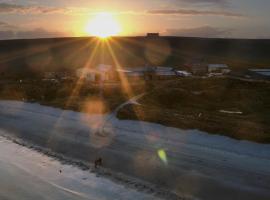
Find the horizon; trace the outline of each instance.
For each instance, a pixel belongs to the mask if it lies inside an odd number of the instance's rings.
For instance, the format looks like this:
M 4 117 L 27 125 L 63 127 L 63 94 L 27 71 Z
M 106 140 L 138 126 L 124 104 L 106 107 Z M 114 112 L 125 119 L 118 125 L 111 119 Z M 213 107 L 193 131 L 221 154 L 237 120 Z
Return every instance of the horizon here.
M 270 2 L 266 0 L 260 0 L 256 2 L 241 0 L 194 0 L 190 1 L 184 0 L 169 0 L 163 1 L 159 0 L 153 1 L 140 0 L 136 2 L 124 2 L 123 0 L 109 1 L 105 0 L 101 1 L 94 0 L 90 1 L 82 0 L 77 1 L 73 0 L 66 1 L 62 0 L 50 1 L 35 0 L 30 2 L 25 0 L 20 1 L 16 0 L 13 1 L 3 0 L 0 3 L 0 40 L 13 39 L 28 39 L 70 37 L 80 37 L 99 36 L 103 37 L 114 36 L 127 37 L 144 36 L 148 32 L 158 32 L 162 36 L 202 38 L 255 39 L 270 39 L 270 26 L 268 22 L 270 15 L 268 12 Z
M 110 36 L 105 38 L 101 38 L 98 36 L 94 36 L 88 35 L 90 36 L 66 36 L 46 37 L 42 37 L 22 38 L 15 38 L 1 39 L 0 37 L 0 41 L 8 41 L 27 40 L 41 40 L 60 39 L 94 39 L 101 40 L 105 39 L 109 41 L 109 40 L 113 39 L 122 38 L 146 38 L 149 36 L 145 35 L 126 35 Z M 206 37 L 186 36 L 168 35 L 160 35 L 156 38 L 177 38 L 196 39 L 215 40 L 270 40 L 270 36 L 269 38 L 247 38 L 227 37 Z

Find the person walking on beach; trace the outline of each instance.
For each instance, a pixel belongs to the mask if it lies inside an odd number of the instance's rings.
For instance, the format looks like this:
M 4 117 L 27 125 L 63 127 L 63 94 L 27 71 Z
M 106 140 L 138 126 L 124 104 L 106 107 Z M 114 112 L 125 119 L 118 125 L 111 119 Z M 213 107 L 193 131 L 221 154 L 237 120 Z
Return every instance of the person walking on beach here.
M 95 169 L 99 168 L 98 167 L 98 166 L 102 166 L 102 158 L 100 156 L 99 158 L 95 160 Z

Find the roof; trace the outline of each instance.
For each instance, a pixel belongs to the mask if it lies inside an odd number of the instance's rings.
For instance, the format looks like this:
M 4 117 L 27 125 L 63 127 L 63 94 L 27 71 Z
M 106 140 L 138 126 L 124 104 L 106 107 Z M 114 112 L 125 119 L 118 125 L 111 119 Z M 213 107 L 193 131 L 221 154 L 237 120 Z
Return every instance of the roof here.
M 158 71 L 171 71 L 174 69 L 171 67 L 156 67 L 155 70 Z
M 175 75 L 177 74 L 173 71 L 157 71 L 156 74 L 159 75 L 166 75 L 164 76 L 168 75 L 166 76 Z
M 264 69 L 249 69 L 249 71 L 258 72 L 270 72 L 270 68 L 266 69 L 268 68 Z
M 270 71 L 267 71 L 263 72 L 258 72 L 256 73 L 264 76 L 269 76 L 270 78 Z
M 178 70 L 177 69 L 176 73 L 179 74 L 185 75 L 188 76 L 192 74 L 186 71 Z
M 259 75 L 270 77 L 270 68 L 266 69 L 249 69 L 249 71 L 254 72 Z
M 228 65 L 224 64 L 209 64 L 208 67 L 211 68 L 228 68 Z
M 148 67 L 142 66 L 144 67 L 131 67 L 123 68 L 120 70 L 131 72 L 145 72 L 154 70 L 154 68 L 152 67 Z
M 88 68 L 81 68 L 76 70 L 81 73 L 90 73 L 97 72 L 97 70 L 96 69 Z
M 98 69 L 96 70 L 103 71 L 107 71 L 112 69 L 112 66 L 111 65 L 99 64 L 96 68 Z

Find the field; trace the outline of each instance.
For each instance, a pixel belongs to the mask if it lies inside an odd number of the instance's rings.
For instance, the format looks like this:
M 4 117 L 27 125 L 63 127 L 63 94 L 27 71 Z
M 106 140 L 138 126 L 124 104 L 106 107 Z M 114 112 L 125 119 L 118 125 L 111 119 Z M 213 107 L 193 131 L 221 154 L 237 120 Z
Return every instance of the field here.
M 0 99 L 5 100 L 16 100 L 35 103 L 35 102 L 44 105 L 88 113 L 95 114 L 102 114 L 113 111 L 116 107 L 130 98 L 130 95 L 134 95 L 142 93 L 147 89 L 144 82 L 140 81 L 130 85 L 133 93 L 126 92 L 120 83 L 111 83 L 105 84 L 101 90 L 99 84 L 83 83 L 78 83 L 77 81 L 61 82 L 52 82 L 37 80 L 32 80 L 30 81 L 3 81 L 0 86 Z
M 169 126 L 185 129 L 198 129 L 209 133 L 229 136 L 237 139 L 254 141 L 262 143 L 270 143 L 270 83 L 248 82 L 226 78 L 217 79 L 213 78 L 209 79 L 199 79 L 184 79 L 155 83 L 156 87 L 150 92 L 145 95 L 139 102 L 142 105 L 135 105 L 124 107 L 118 114 L 119 119 L 137 119 L 145 121 L 154 122 Z

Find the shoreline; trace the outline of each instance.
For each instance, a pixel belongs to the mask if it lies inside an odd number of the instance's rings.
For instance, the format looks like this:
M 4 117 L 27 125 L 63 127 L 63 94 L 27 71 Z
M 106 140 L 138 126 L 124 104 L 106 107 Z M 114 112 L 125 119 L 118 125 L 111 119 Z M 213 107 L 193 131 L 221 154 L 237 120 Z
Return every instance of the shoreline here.
M 186 197 L 181 197 L 170 191 L 166 190 L 167 189 L 152 184 L 136 178 L 135 177 L 131 177 L 125 174 L 118 172 L 113 171 L 107 168 L 101 167 L 95 169 L 93 163 L 87 163 L 82 160 L 77 160 L 73 158 L 65 156 L 65 155 L 54 152 L 49 149 L 36 145 L 28 141 L 13 137 L 7 134 L 3 134 L 0 130 L 0 137 L 2 137 L 13 143 L 18 145 L 29 149 L 38 153 L 46 156 L 60 162 L 63 165 L 75 166 L 77 168 L 92 174 L 96 174 L 97 177 L 103 177 L 112 181 L 118 184 L 121 184 L 129 189 L 133 189 L 139 192 L 145 193 L 146 194 L 150 194 L 158 198 L 172 200 L 193 200 L 196 198 Z
M 106 137 L 97 136 L 95 132 L 99 127 L 93 125 L 100 124 L 100 120 L 105 116 L 88 115 L 71 111 L 67 111 L 34 104 L 6 101 L 0 103 L 0 127 L 9 134 L 30 142 L 30 147 L 40 146 L 49 148 L 54 152 L 46 152 L 55 156 L 56 151 L 65 164 L 65 155 L 69 158 L 77 158 L 72 162 L 88 170 L 96 156 L 104 158 L 106 167 L 100 176 L 113 177 L 114 180 L 126 183 L 130 182 L 131 188 L 135 186 L 140 190 L 155 189 L 156 193 L 163 196 L 169 195 L 168 199 L 173 199 L 168 192 L 181 197 L 190 198 L 196 197 L 200 199 L 222 199 L 234 198 L 237 193 L 239 197 L 250 200 L 257 199 L 269 199 L 270 193 L 269 183 L 270 179 L 270 146 L 246 141 L 239 141 L 223 136 L 212 135 L 196 130 L 184 130 L 163 126 L 158 124 L 134 121 L 124 121 L 114 118 L 105 126 Z M 166 153 L 168 162 L 164 163 L 157 154 L 161 151 Z M 136 177 L 134 181 L 130 181 L 128 177 Z M 79 163 L 78 159 L 85 161 Z M 43 150 L 37 147 L 37 151 Z

